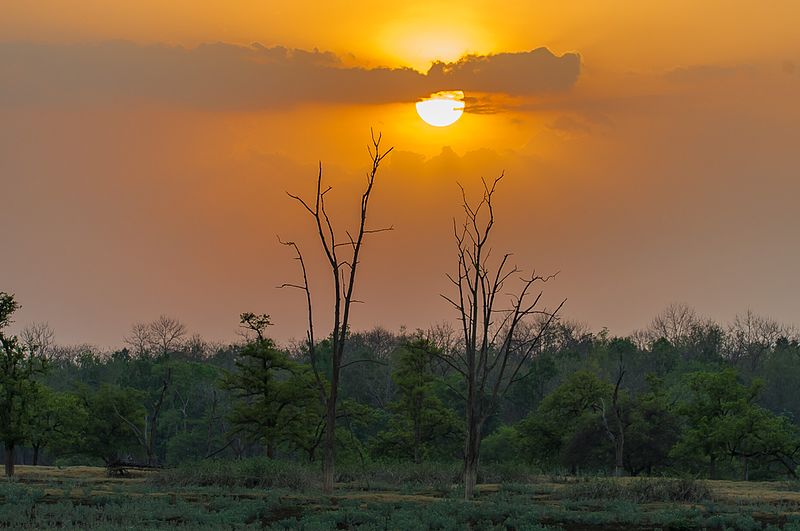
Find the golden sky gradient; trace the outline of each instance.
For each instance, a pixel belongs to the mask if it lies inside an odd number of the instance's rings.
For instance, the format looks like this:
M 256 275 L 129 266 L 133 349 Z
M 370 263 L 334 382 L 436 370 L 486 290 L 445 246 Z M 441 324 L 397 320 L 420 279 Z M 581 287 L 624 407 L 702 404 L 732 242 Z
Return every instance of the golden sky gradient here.
M 374 224 L 394 224 L 396 231 L 372 238 L 366 251 L 355 326 L 421 327 L 453 317 L 438 294 L 447 289 L 444 273 L 452 268 L 451 218 L 458 213 L 458 181 L 474 191 L 481 176 L 508 175 L 499 192 L 497 250 L 512 250 L 519 266 L 562 272 L 546 289 L 551 299 L 569 297 L 564 315 L 621 334 L 642 326 L 669 302 L 684 301 L 721 322 L 748 308 L 800 324 L 796 199 L 800 194 L 796 148 L 800 121 L 800 40 L 796 28 L 800 8 L 796 2 L 409 2 L 405 3 L 145 0 L 135 2 L 6 0 L 0 20 L 0 239 L 3 251 L 0 289 L 15 292 L 24 307 L 18 322 L 49 321 L 61 341 L 118 345 L 132 323 L 171 313 L 209 339 L 232 339 L 240 311 L 272 313 L 276 336 L 283 340 L 303 334 L 303 300 L 274 286 L 296 278 L 295 265 L 275 235 L 304 241 L 313 258 L 312 228 L 284 192 L 310 192 L 318 159 L 322 161 L 343 221 L 354 210 L 354 193 L 362 183 L 370 126 L 380 131 L 396 151 L 386 162 L 375 196 Z M 466 114 L 451 127 L 434 128 L 419 120 L 413 102 L 437 90 L 465 90 Z M 440 72 L 430 66 L 436 60 L 448 63 Z

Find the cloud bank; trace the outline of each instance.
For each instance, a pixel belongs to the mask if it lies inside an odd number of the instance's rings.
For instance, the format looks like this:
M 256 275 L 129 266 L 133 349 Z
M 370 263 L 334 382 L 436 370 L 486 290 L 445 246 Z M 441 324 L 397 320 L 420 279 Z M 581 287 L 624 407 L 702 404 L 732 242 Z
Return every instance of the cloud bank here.
M 56 104 L 160 104 L 209 110 L 260 110 L 310 103 L 359 103 L 368 104 L 413 101 L 434 91 L 458 89 L 464 91 L 524 97 L 569 90 L 580 76 L 580 56 L 574 52 L 557 56 L 544 47 L 525 52 L 465 57 L 453 63 L 435 62 L 426 74 L 407 68 L 368 68 L 346 67 L 334 53 L 252 45 L 245 46 L 223 43 L 205 44 L 192 48 L 163 45 L 140 45 L 125 41 L 108 41 L 99 43 L 66 45 L 23 42 L 0 42 L 0 106 Z

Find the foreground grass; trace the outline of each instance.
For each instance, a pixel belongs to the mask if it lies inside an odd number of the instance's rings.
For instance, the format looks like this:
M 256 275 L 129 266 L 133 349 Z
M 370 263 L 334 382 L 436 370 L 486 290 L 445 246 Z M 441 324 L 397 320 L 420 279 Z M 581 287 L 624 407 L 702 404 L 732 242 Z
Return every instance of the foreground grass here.
M 626 478 L 622 479 L 535 477 L 517 470 L 506 476 L 487 474 L 485 480 L 507 479 L 503 482 L 484 483 L 475 502 L 461 502 L 456 466 L 397 466 L 365 467 L 341 473 L 336 497 L 323 496 L 318 489 L 316 471 L 300 465 L 260 460 L 247 460 L 239 462 L 211 462 L 130 478 L 108 478 L 103 469 L 87 467 L 20 467 L 18 480 L 0 482 L 0 527 L 14 529 L 285 529 L 326 530 L 330 529 L 397 530 L 427 529 L 448 530 L 480 529 L 517 530 L 563 529 L 570 530 L 627 529 L 800 529 L 800 490 L 783 483 L 700 482 L 683 480 Z

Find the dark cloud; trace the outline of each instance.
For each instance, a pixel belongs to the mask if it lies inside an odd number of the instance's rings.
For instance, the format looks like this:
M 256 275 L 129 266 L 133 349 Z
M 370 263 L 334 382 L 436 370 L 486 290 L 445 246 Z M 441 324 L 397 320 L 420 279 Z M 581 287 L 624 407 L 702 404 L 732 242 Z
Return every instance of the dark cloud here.
M 139 45 L 124 41 L 108 41 L 99 43 L 66 45 L 13 42 L 0 43 L 0 105 L 154 103 L 215 110 L 265 109 L 309 102 L 334 103 L 380 103 L 414 101 L 434 91 L 453 89 L 476 92 L 526 96 L 569 89 L 578 80 L 580 61 L 578 54 L 555 55 L 543 47 L 527 52 L 466 57 L 454 63 L 435 63 L 425 75 L 410 68 L 346 68 L 335 54 L 328 52 L 295 50 L 282 47 L 244 46 L 223 43 L 205 44 L 192 49 L 163 45 Z
M 486 56 L 467 56 L 454 63 L 435 62 L 428 73 L 428 78 L 435 83 L 441 85 L 450 85 L 461 90 L 472 92 L 501 93 L 512 95 L 527 95 L 568 90 L 576 83 L 580 70 L 580 56 L 575 53 L 568 53 L 561 56 L 556 56 L 546 48 L 538 48 L 529 52 L 511 53 L 504 53 Z

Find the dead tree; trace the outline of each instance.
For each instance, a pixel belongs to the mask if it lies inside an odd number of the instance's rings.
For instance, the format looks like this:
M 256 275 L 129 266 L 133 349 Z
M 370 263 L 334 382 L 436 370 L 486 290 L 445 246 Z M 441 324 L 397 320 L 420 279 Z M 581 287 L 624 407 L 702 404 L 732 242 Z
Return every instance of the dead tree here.
M 617 377 L 611 401 L 611 412 L 613 416 L 614 423 L 613 427 L 609 424 L 607 408 L 604 399 L 600 399 L 599 409 L 602 416 L 603 425 L 610 442 L 614 445 L 615 457 L 614 476 L 621 477 L 624 473 L 624 460 L 625 426 L 620 398 L 620 389 L 622 381 L 626 372 L 620 355 L 617 373 Z
M 348 337 L 352 303 L 357 302 L 353 297 L 362 246 L 366 235 L 391 230 L 392 228 L 367 229 L 368 208 L 380 164 L 393 148 L 381 151 L 381 136 L 372 134 L 372 143 L 368 148 L 371 160 L 371 169 L 367 172 L 366 187 L 361 196 L 359 225 L 355 234 L 345 230 L 345 239 L 335 231 L 325 204 L 326 194 L 332 189 L 329 185 L 323 188 L 321 162 L 319 166 L 315 196 L 312 201 L 307 201 L 296 195 L 287 194 L 302 206 L 312 218 L 318 241 L 324 252 L 333 285 L 334 306 L 333 313 L 333 329 L 330 335 L 332 355 L 329 383 L 321 372 L 316 342 L 312 296 L 308 280 L 308 274 L 302 252 L 297 244 L 291 241 L 281 243 L 293 248 L 302 272 L 302 284 L 285 284 L 281 286 L 300 289 L 306 296 L 308 325 L 307 336 L 307 349 L 320 399 L 325 409 L 325 427 L 323 445 L 323 491 L 329 494 L 333 492 L 334 484 L 335 438 L 338 393 L 341 369 L 345 366 L 343 357 Z
M 533 273 L 526 277 L 516 266 L 510 266 L 510 254 L 505 254 L 492 265 L 489 242 L 494 224 L 493 195 L 502 175 L 490 184 L 483 180 L 483 196 L 477 204 L 471 205 L 462 186 L 462 197 L 465 219 L 462 227 L 454 222 L 454 231 L 458 260 L 457 275 L 447 275 L 455 288 L 455 296 L 442 295 L 457 311 L 462 330 L 463 347 L 442 358 L 444 362 L 463 377 L 467 394 L 460 393 L 465 402 L 466 432 L 464 459 L 465 499 L 472 499 L 476 487 L 483 425 L 495 413 L 500 402 L 512 384 L 525 378 L 530 374 L 529 361 L 539 350 L 543 337 L 566 301 L 562 301 L 553 311 L 538 308 L 543 292 L 537 290 L 538 283 L 545 282 L 554 276 L 541 276 Z M 511 282 L 520 282 L 514 294 L 506 294 Z

